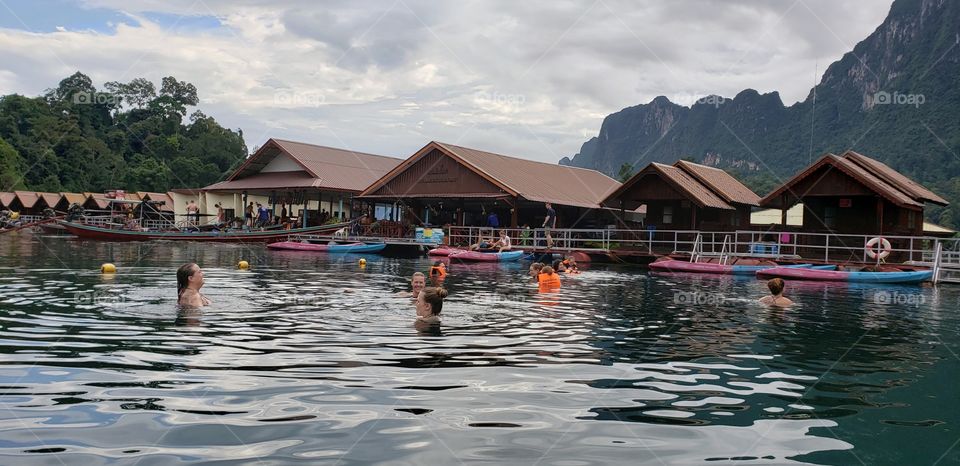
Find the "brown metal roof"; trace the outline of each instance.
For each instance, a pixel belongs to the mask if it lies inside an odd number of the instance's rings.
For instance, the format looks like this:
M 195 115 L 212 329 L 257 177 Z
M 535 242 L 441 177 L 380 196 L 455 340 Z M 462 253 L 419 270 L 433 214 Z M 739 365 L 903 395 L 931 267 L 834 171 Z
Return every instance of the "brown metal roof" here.
M 673 164 L 695 178 L 700 182 L 708 187 L 716 194 L 729 203 L 737 203 L 755 206 L 759 205 L 760 197 L 742 183 L 737 180 L 726 171 L 704 165 L 693 163 L 688 161 L 681 160 Z
M 161 201 L 165 204 L 158 206 L 160 211 L 174 212 L 174 202 L 172 197 L 168 193 L 146 192 L 137 192 L 137 194 L 142 200 Z
M 271 138 L 239 168 L 227 178 L 227 182 L 232 182 L 256 175 L 272 160 L 282 154 L 287 154 L 318 182 L 306 186 L 300 185 L 290 187 L 306 187 L 353 192 L 359 192 L 400 164 L 402 160 L 396 158 L 285 140 Z M 241 189 L 221 182 L 203 189 Z M 273 188 L 284 188 L 288 186 L 273 186 Z
M 0 192 L 0 206 L 7 207 L 13 202 L 16 197 L 16 194 L 12 192 Z
M 205 191 L 226 190 L 247 190 L 266 189 L 270 190 L 283 189 L 321 188 L 321 180 L 304 171 L 289 171 L 287 172 L 274 172 L 260 173 L 235 180 L 229 181 L 222 181 L 204 188 Z
M 832 168 L 835 168 L 856 180 L 864 186 L 899 206 L 915 209 L 923 209 L 922 201 L 913 199 L 905 193 L 856 163 L 852 160 L 828 153 L 819 160 L 766 196 L 760 201 L 760 205 L 766 207 L 780 207 L 780 195 L 785 192 L 789 192 L 798 199 L 793 202 L 799 202 L 805 193 L 796 193 L 792 191 L 793 186 L 823 167 L 828 165 Z
M 49 207 L 55 207 L 59 203 L 62 198 L 62 195 L 58 193 L 53 193 L 41 192 L 36 194 L 41 198 L 42 198 Z
M 60 193 L 62 197 L 66 198 L 69 205 L 70 204 L 76 203 L 82 205 L 85 201 L 87 197 L 82 194 L 76 193 L 68 193 L 64 192 Z
M 621 184 L 599 171 L 527 160 L 439 142 L 432 142 L 444 151 L 455 156 L 482 174 L 496 181 L 518 196 L 530 201 L 541 202 L 549 202 L 563 205 L 592 208 L 597 208 L 607 192 Z
M 841 156 L 853 162 L 907 194 L 916 200 L 922 201 L 926 201 L 944 206 L 950 204 L 946 200 L 930 190 L 893 169 L 887 165 L 879 161 L 853 151 L 847 151 Z
M 727 210 L 736 210 L 729 204 L 716 194 L 707 186 L 683 170 L 677 167 L 653 162 L 634 175 L 625 183 L 605 196 L 603 203 L 607 205 L 617 205 L 616 200 L 643 178 L 651 175 L 658 176 L 699 206 L 707 208 L 715 208 Z
M 111 199 L 107 198 L 105 194 L 99 193 L 94 193 L 86 192 L 82 194 L 87 195 L 87 201 L 93 201 L 97 207 L 101 209 L 105 209 L 109 207 Z
M 28 209 L 33 207 L 40 198 L 39 194 L 37 192 L 27 191 L 15 191 L 16 196 L 20 201 L 24 208 Z
M 686 193 L 696 203 L 702 207 L 723 209 L 728 210 L 736 210 L 708 187 L 686 172 L 677 167 L 656 163 L 651 164 L 664 178 Z

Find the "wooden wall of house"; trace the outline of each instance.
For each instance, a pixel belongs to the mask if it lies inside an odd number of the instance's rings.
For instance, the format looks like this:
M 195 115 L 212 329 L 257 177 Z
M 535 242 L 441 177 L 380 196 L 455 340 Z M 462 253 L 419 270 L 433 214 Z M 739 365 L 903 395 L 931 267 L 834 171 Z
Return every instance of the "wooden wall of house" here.
M 438 150 L 433 150 L 371 194 L 378 195 L 391 195 L 395 194 L 418 195 L 426 197 L 433 195 L 440 197 L 454 193 L 465 194 L 469 193 L 484 194 L 492 194 L 503 193 L 500 189 L 479 175 Z
M 883 207 L 883 223 L 882 228 L 878 223 L 878 197 L 874 195 L 852 196 L 828 196 L 804 197 L 803 231 L 814 232 L 832 232 L 840 234 L 887 235 L 922 235 L 923 212 L 899 207 L 886 200 L 881 200 Z

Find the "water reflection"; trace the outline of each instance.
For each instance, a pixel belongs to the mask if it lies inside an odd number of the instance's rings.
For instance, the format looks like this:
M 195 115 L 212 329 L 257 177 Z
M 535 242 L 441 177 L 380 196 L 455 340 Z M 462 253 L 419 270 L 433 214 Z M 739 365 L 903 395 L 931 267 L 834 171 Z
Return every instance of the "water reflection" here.
M 787 292 L 800 306 L 773 310 L 755 303 L 766 292 L 762 282 L 747 278 L 646 274 L 629 269 L 594 265 L 577 277 L 565 277 L 560 291 L 541 294 L 523 264 L 449 264 L 442 327 L 416 325 L 410 298 L 398 296 L 415 270 L 426 272 L 432 261 L 370 257 L 362 268 L 357 258 L 266 252 L 262 246 L 100 243 L 19 236 L 0 239 L 0 351 L 4 354 L 0 376 L 5 462 L 21 461 L 25 455 L 55 461 L 54 455 L 91 463 L 217 459 L 245 462 L 421 463 L 426 462 L 597 463 L 790 462 L 845 464 L 886 457 L 921 463 L 956 458 L 950 427 L 960 421 L 951 382 L 958 374 L 958 352 L 956 288 L 876 287 L 792 282 Z M 208 272 L 205 291 L 215 303 L 203 309 L 177 309 L 173 269 L 185 262 L 196 262 Z M 120 272 L 108 278 L 95 271 L 106 260 L 117 264 Z M 232 268 L 241 257 L 254 265 L 248 272 Z M 923 437 L 910 445 L 900 441 L 905 436 Z

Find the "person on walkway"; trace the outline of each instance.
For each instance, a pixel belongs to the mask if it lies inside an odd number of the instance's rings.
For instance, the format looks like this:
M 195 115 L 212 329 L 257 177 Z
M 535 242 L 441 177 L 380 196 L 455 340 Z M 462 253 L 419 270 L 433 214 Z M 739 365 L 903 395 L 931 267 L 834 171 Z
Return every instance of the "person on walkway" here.
M 766 283 L 770 291 L 771 295 L 762 297 L 759 301 L 762 304 L 780 307 L 786 307 L 794 304 L 793 301 L 783 295 L 785 284 L 784 280 L 780 278 L 773 278 Z
M 552 248 L 553 240 L 551 235 L 551 231 L 556 225 L 556 211 L 552 207 L 552 203 L 545 203 L 546 212 L 546 216 L 544 221 L 542 225 L 546 239 L 547 243 L 547 249 Z
M 258 216 L 257 227 L 266 227 L 269 223 L 269 219 L 270 213 L 268 208 L 258 203 L 258 207 L 257 212 L 258 212 Z
M 199 212 L 199 208 L 192 199 L 187 204 L 186 208 L 186 212 L 188 216 L 188 219 L 193 220 L 195 225 L 199 225 L 200 221 Z
M 500 225 L 498 216 L 496 212 L 491 211 L 487 218 L 487 226 L 493 230 L 499 229 Z
M 244 220 L 246 226 L 252 228 L 254 225 L 254 215 L 253 217 L 254 209 L 254 205 L 252 201 L 245 207 Z
M 180 267 L 177 271 L 177 285 L 178 305 L 189 307 L 203 307 L 211 304 L 211 300 L 199 293 L 204 283 L 204 273 L 196 263 L 189 263 Z
M 222 225 L 226 222 L 225 213 L 224 209 L 220 203 L 214 204 L 217 209 L 217 224 Z

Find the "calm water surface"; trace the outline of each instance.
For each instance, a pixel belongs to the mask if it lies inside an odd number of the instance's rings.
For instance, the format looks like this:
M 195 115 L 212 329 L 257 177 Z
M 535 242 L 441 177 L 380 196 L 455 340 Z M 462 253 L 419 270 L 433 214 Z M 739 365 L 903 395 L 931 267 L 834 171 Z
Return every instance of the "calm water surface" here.
M 0 464 L 172 464 L 176 462 L 219 462 L 234 464 L 636 464 L 949 464 L 959 462 L 960 287 L 876 287 L 791 283 L 787 293 L 802 305 L 787 311 L 771 311 L 753 303 L 765 290 L 760 280 L 648 273 L 625 266 L 594 265 L 554 294 L 540 294 L 525 275 L 526 264 L 452 265 L 441 329 L 415 329 L 411 303 L 393 294 L 406 288 L 409 274 L 429 267 L 428 259 L 393 259 L 368 256 L 365 268 L 352 256 L 268 252 L 261 246 L 156 243 L 132 244 L 87 242 L 19 234 L 0 237 Z M 207 270 L 205 292 L 215 303 L 201 311 L 179 312 L 175 305 L 175 267 L 192 260 Z M 118 264 L 119 274 L 104 277 L 96 270 L 106 260 Z M 251 271 L 234 270 L 241 257 L 254 264 Z

